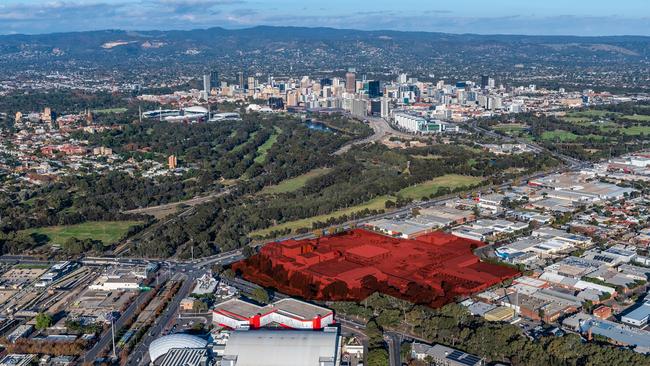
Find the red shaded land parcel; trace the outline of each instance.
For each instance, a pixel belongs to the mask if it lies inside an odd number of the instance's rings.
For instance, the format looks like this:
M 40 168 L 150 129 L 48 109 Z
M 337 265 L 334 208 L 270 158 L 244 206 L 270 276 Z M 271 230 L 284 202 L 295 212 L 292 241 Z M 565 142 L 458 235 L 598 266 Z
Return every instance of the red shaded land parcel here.
M 484 245 L 484 243 L 464 239 L 442 232 L 436 232 L 407 240 L 390 237 L 360 229 L 347 232 L 327 237 L 297 241 L 293 240 L 271 243 L 262 248 L 260 253 L 246 260 L 234 264 L 233 268 L 247 280 L 291 295 L 314 300 L 333 300 L 360 301 L 374 292 L 380 292 L 416 303 L 439 307 L 456 299 L 485 289 L 518 274 L 514 269 L 482 262 L 473 253 L 473 249 Z

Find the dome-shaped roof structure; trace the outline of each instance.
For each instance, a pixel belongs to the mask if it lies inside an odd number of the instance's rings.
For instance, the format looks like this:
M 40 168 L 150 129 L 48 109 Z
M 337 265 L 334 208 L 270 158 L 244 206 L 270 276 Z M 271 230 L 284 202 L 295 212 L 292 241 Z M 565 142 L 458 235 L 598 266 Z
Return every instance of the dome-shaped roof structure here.
M 205 348 L 208 342 L 200 337 L 187 334 L 179 333 L 177 334 L 173 334 L 161 337 L 151 342 L 149 349 L 150 360 L 154 362 L 160 357 L 166 354 L 170 349 L 177 348 Z
M 183 110 L 187 113 L 198 114 L 206 114 L 208 113 L 208 109 L 204 107 L 200 106 L 194 106 L 186 108 Z

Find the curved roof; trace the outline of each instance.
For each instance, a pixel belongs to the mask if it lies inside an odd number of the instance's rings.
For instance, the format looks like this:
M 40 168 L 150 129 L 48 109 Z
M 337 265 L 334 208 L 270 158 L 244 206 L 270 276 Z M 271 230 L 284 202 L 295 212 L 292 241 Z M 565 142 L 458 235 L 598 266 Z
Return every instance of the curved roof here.
M 152 341 L 149 347 L 149 353 L 151 361 L 155 361 L 160 357 L 166 354 L 171 348 L 205 348 L 208 342 L 200 337 L 187 334 L 179 333 L 165 336 Z
M 194 106 L 183 109 L 185 112 L 203 114 L 207 114 L 208 112 L 208 111 L 205 107 L 199 106 Z

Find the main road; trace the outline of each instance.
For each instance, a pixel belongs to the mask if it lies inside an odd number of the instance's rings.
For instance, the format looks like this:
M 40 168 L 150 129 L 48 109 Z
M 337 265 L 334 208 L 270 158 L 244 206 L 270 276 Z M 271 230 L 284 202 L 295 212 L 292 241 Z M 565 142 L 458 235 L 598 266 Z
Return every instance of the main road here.
M 352 141 L 344 145 L 338 150 L 333 155 L 340 155 L 350 150 L 351 146 L 360 145 L 381 140 L 387 136 L 398 136 L 408 138 L 414 137 L 413 136 L 397 130 L 393 129 L 390 125 L 385 119 L 376 117 L 368 117 L 367 120 L 370 126 L 374 131 L 373 135 L 363 139 Z
M 154 323 L 148 330 L 140 341 L 132 351 L 127 365 L 131 366 L 149 364 L 149 359 L 148 348 L 152 341 L 160 337 L 165 329 L 171 325 L 173 318 L 177 316 L 181 300 L 189 295 L 193 287 L 195 281 L 199 274 L 193 271 L 189 273 L 181 275 L 182 285 L 165 309 L 160 317 L 156 319 Z

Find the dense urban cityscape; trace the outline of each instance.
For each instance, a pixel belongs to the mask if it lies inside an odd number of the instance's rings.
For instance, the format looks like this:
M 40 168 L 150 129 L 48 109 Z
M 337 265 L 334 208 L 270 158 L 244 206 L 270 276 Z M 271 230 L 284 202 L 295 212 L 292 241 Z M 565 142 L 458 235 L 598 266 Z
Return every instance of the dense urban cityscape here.
M 261 26 L 243 29 L 216 28 L 174 31 L 103 31 L 0 36 L 0 365 L 325 366 L 650 365 L 650 76 L 650 37 L 641 36 L 600 37 L 487 35 Z

